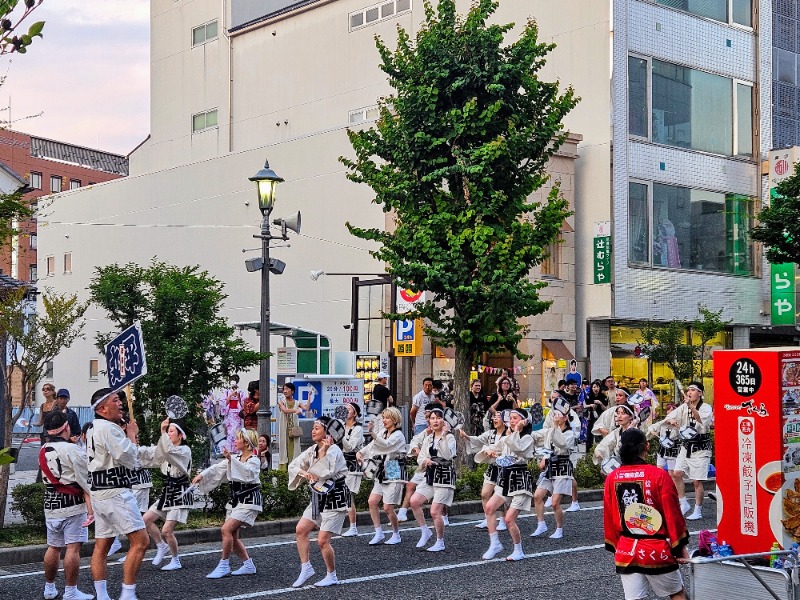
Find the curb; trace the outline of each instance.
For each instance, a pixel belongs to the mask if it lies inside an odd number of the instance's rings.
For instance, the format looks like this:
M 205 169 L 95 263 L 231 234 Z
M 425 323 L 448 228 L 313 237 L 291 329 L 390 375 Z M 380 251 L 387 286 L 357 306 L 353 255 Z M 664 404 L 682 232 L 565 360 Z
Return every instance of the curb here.
M 4 567 L 41 562 L 48 546 L 44 544 L 6 548 L 0 548 L 0 568 Z M 240 538 L 253 538 L 294 533 L 298 517 L 268 521 L 256 522 L 253 526 L 240 529 Z M 184 546 L 196 544 L 219 542 L 221 539 L 219 527 L 175 531 L 179 545 Z M 481 502 L 477 500 L 455 502 L 450 508 L 449 515 L 454 516 L 479 513 L 483 511 Z M 578 494 L 580 502 L 603 501 L 603 489 L 593 489 L 591 490 L 580 490 Z M 94 541 L 90 540 L 82 545 L 80 554 L 83 558 L 91 556 L 94 548 Z M 714 490 L 715 480 L 710 480 L 704 483 L 706 490 Z M 357 513 L 359 520 L 369 519 L 369 512 L 361 511 Z M 687 496 L 693 492 L 693 487 L 690 483 L 686 485 Z M 127 550 L 127 542 L 121 539 L 123 550 Z M 386 523 L 386 517 L 381 513 L 382 521 Z M 570 498 L 564 498 L 564 503 L 570 502 Z

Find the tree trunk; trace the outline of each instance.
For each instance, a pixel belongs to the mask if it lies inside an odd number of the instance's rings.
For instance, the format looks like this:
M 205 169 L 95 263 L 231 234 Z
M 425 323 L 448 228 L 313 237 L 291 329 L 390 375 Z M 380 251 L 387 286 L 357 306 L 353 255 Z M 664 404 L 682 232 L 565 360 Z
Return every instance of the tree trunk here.
M 10 465 L 4 465 L 0 467 L 0 528 L 4 527 L 5 510 L 8 494 L 10 471 Z M 4 427 L 4 436 L 3 438 L 5 447 L 12 447 L 13 443 L 12 437 L 13 425 L 14 421 L 12 418 L 12 402 L 10 395 L 4 397 L 4 403 L 3 410 L 5 414 Z
M 469 377 L 471 366 L 471 354 L 466 348 L 456 347 L 456 353 L 454 371 L 454 388 L 453 393 L 455 410 L 461 412 L 464 416 L 465 421 L 464 428 L 466 432 L 471 434 L 469 394 Z M 460 473 L 461 467 L 466 463 L 466 446 L 460 435 L 456 435 L 458 450 L 454 465 L 457 473 Z

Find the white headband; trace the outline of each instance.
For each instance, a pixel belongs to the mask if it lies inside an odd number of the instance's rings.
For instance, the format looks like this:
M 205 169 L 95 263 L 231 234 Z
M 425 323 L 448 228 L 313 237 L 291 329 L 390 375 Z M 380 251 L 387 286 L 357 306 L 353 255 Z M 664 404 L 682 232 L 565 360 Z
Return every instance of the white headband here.
M 185 439 L 187 438 L 185 431 L 178 424 L 174 422 L 173 421 L 170 425 L 175 427 L 182 436 L 184 440 Z

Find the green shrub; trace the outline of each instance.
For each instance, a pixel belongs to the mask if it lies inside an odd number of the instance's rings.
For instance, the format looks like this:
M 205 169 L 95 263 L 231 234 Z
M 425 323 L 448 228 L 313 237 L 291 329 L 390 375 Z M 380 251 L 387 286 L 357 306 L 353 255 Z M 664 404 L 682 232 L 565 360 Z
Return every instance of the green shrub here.
M 478 464 L 474 469 L 470 469 L 465 466 L 462 468 L 461 475 L 457 480 L 456 484 L 455 497 L 455 501 L 470 500 L 479 500 L 484 481 L 484 474 L 487 468 L 485 464 Z
M 288 489 L 288 472 L 271 470 L 262 473 L 261 479 L 262 483 L 263 509 L 262 515 L 267 519 L 272 519 L 286 517 L 292 517 L 301 515 L 310 501 L 311 495 L 308 485 L 302 485 L 293 491 Z
M 14 487 L 11 493 L 12 497 L 12 501 L 11 510 L 21 515 L 27 525 L 34 525 L 44 527 L 45 523 L 44 508 L 43 510 L 44 502 L 45 487 L 44 483 L 34 483 L 30 484 L 20 484 Z
M 600 488 L 603 487 L 604 478 L 600 469 L 599 465 L 595 465 L 592 460 L 595 448 L 593 445 L 588 452 L 577 461 L 574 474 L 576 480 L 579 488 L 584 489 Z

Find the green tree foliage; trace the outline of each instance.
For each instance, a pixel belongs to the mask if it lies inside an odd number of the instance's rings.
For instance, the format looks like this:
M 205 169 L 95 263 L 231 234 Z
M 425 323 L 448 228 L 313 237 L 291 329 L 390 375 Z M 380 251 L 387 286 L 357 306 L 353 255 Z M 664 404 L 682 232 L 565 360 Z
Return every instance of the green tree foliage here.
M 718 311 L 709 310 L 702 302 L 698 307 L 699 318 L 692 321 L 692 330 L 700 339 L 700 378 L 702 382 L 705 379 L 706 349 L 709 342 L 725 329 L 726 326 L 732 322 L 732 320 L 722 320 L 723 308 Z
M 33 43 L 34 38 L 43 36 L 42 32 L 45 24 L 43 21 L 35 22 L 25 29 L 23 23 L 27 21 L 32 12 L 42 4 L 44 0 L 0 0 L 0 55 L 15 53 L 23 54 L 27 52 L 27 48 Z
M 800 162 L 794 165 L 794 174 L 779 183 L 771 200 L 770 206 L 762 208 L 758 216 L 759 224 L 754 227 L 751 232 L 752 239 L 763 243 L 766 248 L 766 257 L 772 264 L 789 263 L 800 264 Z
M 570 209 L 556 182 L 544 203 L 532 203 L 529 196 L 548 182 L 544 167 L 566 138 L 561 121 L 578 102 L 571 87 L 561 94 L 558 83 L 542 81 L 538 76 L 553 45 L 539 42 L 536 22 L 528 22 L 515 43 L 503 43 L 513 25 L 487 24 L 499 4 L 492 0 L 477 0 L 465 16 L 457 14 L 454 0 L 440 0 L 436 9 L 425 2 L 425 19 L 414 40 L 401 28 L 394 52 L 377 38 L 381 64 L 395 93 L 379 100 L 380 118 L 373 129 L 347 131 L 356 158 L 341 158 L 352 181 L 369 185 L 375 193 L 374 201 L 393 217 L 393 227 L 368 229 L 346 224 L 353 235 L 381 245 L 372 255 L 383 262 L 398 285 L 427 291 L 432 298 L 412 315 L 426 318 L 426 332 L 437 345 L 456 348 L 455 391 L 457 409 L 467 412 L 469 367 L 479 353 L 507 349 L 516 354 L 525 329 L 520 319 L 545 312 L 550 304 L 538 297 L 546 283 L 529 279 L 530 269 L 546 257 L 546 248 L 555 240 Z
M 663 363 L 668 365 L 677 381 L 688 381 L 694 376 L 694 361 L 696 349 L 693 344 L 687 342 L 687 328 L 688 324 L 684 321 L 676 320 L 663 325 L 645 324 L 641 329 L 642 340 L 636 340 L 643 354 L 653 363 Z
M 165 416 L 164 402 L 170 395 L 177 394 L 184 398 L 190 406 L 190 412 L 185 420 L 197 465 L 207 451 L 206 426 L 202 416 L 202 399 L 214 388 L 224 383 L 232 374 L 255 365 L 262 358 L 259 353 L 249 350 L 245 342 L 235 336 L 234 330 L 219 313 L 226 296 L 223 284 L 198 266 L 180 267 L 154 260 L 147 268 L 132 263 L 121 265 L 115 264 L 96 268 L 90 287 L 92 300 L 107 311 L 110 319 L 118 327 L 118 331 L 98 334 L 96 343 L 100 349 L 115 335 L 138 319 L 141 323 L 149 373 L 135 383 L 135 416 L 140 426 L 141 443 L 155 443 L 159 434 L 159 425 Z
M 89 304 L 79 302 L 76 295 L 60 295 L 46 289 L 42 297 L 40 312 L 34 312 L 32 302 L 29 298 L 30 288 L 22 285 L 16 289 L 4 290 L 0 296 L 0 338 L 5 349 L 4 353 L 0 352 L 0 376 L 3 380 L 4 395 L 0 400 L 4 414 L 5 423 L 4 440 L 11 440 L 13 426 L 19 419 L 24 409 L 33 406 L 36 386 L 43 376 L 48 364 L 64 349 L 69 347 L 78 339 L 82 337 L 85 324 L 84 314 Z M 4 466 L 0 471 L 0 506 L 4 506 L 7 498 L 9 469 Z M 19 405 L 14 406 L 13 391 L 22 389 Z M 4 514 L 0 511 L 0 528 L 3 524 Z

